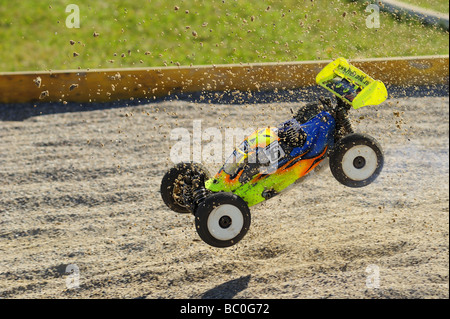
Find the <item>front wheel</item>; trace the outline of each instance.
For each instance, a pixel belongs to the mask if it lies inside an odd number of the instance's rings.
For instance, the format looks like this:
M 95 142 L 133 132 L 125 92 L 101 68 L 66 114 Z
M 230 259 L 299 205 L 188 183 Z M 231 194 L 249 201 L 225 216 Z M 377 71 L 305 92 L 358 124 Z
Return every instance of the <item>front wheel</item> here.
M 195 214 L 195 224 L 197 232 L 203 241 L 212 246 L 217 247 L 228 247 L 234 245 L 242 239 L 246 234 L 250 226 L 251 220 L 249 207 L 244 200 L 238 196 L 232 193 L 215 193 L 208 196 L 198 207 Z
M 373 137 L 364 134 L 354 133 L 346 136 L 339 140 L 331 152 L 329 157 L 330 161 L 330 169 L 334 177 L 341 183 L 346 186 L 357 188 L 358 187 L 363 187 L 373 182 L 378 176 L 383 168 L 384 158 L 382 150 L 379 144 Z
M 202 165 L 195 163 L 180 163 L 168 170 L 162 180 L 160 189 L 162 198 L 167 207 L 176 212 L 181 213 L 190 213 L 191 211 L 188 206 L 184 201 L 183 196 L 183 188 L 188 187 L 192 188 L 193 179 L 199 179 L 198 182 L 202 183 L 210 178 L 209 173 Z

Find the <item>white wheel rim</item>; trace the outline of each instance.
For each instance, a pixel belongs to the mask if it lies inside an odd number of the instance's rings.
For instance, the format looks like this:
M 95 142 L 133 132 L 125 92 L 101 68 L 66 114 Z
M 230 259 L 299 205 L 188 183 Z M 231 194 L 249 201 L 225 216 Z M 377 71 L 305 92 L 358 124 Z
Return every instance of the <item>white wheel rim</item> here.
M 230 240 L 236 237 L 240 233 L 242 229 L 244 224 L 244 220 L 242 212 L 235 206 L 230 204 L 225 204 L 217 207 L 213 209 L 208 218 L 207 225 L 209 231 L 211 235 L 215 238 L 219 240 Z M 227 228 L 222 227 L 220 223 L 222 218 L 231 219 L 231 223 Z
M 357 145 L 350 148 L 344 155 L 342 161 L 342 166 L 344 174 L 349 178 L 356 181 L 360 181 L 368 179 L 375 172 L 378 165 L 377 155 L 374 150 L 370 147 L 366 145 Z M 358 157 L 364 158 L 365 162 L 364 166 L 360 168 L 354 167 L 354 160 Z

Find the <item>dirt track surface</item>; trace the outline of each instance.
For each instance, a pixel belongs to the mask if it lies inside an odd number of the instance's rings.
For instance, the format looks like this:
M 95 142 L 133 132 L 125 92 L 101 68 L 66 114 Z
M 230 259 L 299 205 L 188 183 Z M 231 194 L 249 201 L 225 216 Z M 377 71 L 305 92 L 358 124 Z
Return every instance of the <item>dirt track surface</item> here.
M 449 97 L 391 99 L 380 106 L 360 109 L 351 113 L 355 131 L 368 133 L 378 139 L 385 152 L 385 168 L 376 182 L 362 189 L 352 189 L 339 184 L 328 169 L 290 191 L 252 209 L 252 224 L 246 237 L 236 246 L 226 249 L 211 248 L 200 240 L 195 230 L 193 216 L 176 214 L 166 208 L 160 197 L 159 189 L 162 176 L 171 165 L 169 149 L 176 142 L 169 140 L 172 128 L 184 127 L 192 131 L 193 120 L 202 119 L 202 127 L 260 127 L 281 122 L 290 117 L 289 108 L 297 109 L 295 103 L 237 105 L 203 104 L 179 101 L 93 111 L 51 114 L 31 117 L 22 121 L 1 121 L 0 128 L 0 297 L 5 298 L 449 298 Z M 76 284 L 66 272 L 68 264 L 79 268 L 79 288 L 72 288 Z M 379 289 L 367 285 L 367 278 L 376 267 L 379 271 Z M 208 163 L 207 167 L 215 174 L 221 163 Z M 224 150 L 225 157 L 232 150 Z

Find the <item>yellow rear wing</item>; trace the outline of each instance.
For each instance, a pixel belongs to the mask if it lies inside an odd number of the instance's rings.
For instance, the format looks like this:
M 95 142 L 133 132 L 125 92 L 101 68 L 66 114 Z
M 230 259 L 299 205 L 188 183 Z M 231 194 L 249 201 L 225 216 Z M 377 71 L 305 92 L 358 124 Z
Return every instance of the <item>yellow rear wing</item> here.
M 329 64 L 317 75 L 316 80 L 317 84 L 323 87 L 345 101 L 352 105 L 354 109 L 369 105 L 377 105 L 385 101 L 388 95 L 385 85 L 380 81 L 375 80 L 357 68 L 347 62 L 347 60 L 343 58 L 339 58 Z

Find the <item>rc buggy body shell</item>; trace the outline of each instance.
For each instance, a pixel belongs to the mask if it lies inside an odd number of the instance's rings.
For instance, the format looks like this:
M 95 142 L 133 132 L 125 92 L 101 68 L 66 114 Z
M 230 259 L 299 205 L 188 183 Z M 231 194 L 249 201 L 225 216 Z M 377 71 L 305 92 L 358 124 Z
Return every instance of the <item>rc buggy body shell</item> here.
M 335 120 L 330 113 L 322 111 L 304 124 L 300 124 L 295 118 L 282 123 L 277 127 L 272 127 L 258 130 L 244 140 L 240 147 L 236 149 L 228 160 L 214 177 L 206 181 L 206 188 L 213 192 L 232 192 L 244 199 L 249 207 L 268 199 L 281 192 L 313 170 L 326 158 L 328 150 L 334 146 L 334 140 Z M 302 136 L 301 140 L 296 143 L 283 140 L 279 135 L 285 136 L 287 132 L 295 136 Z M 240 162 L 238 157 L 242 158 Z

